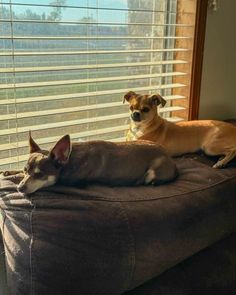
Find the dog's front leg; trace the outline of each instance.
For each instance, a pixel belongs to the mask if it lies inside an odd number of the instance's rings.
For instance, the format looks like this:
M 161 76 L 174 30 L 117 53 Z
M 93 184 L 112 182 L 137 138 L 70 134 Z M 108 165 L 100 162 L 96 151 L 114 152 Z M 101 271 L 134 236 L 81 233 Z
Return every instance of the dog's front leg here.
M 10 171 L 2 171 L 1 170 L 0 175 L 1 173 L 4 178 L 4 179 L 9 180 L 14 183 L 18 184 L 24 177 L 24 174 L 22 170 L 18 171 L 16 170 L 12 170 Z
M 231 150 L 233 151 L 229 151 L 224 157 L 219 159 L 216 164 L 213 165 L 213 168 L 222 168 L 226 166 L 232 159 L 236 157 L 236 150 Z
M 20 173 L 24 173 L 23 172 L 22 170 L 10 170 L 8 171 L 9 170 L 0 172 L 2 175 L 6 177 L 7 176 L 15 175 Z

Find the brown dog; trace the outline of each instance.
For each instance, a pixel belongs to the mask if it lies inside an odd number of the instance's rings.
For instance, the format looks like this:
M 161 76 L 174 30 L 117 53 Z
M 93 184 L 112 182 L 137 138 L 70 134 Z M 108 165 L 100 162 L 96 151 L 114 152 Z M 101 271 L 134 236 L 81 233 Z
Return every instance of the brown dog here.
M 60 183 L 66 185 L 77 185 L 94 182 L 110 185 L 130 185 L 153 184 L 159 184 L 173 180 L 177 175 L 176 167 L 174 162 L 166 153 L 163 148 L 151 142 L 144 141 L 138 142 L 129 142 L 117 143 L 102 141 L 93 141 L 87 142 L 71 143 L 69 135 L 66 135 L 60 139 L 50 151 L 42 150 L 32 138 L 30 134 L 29 139 L 30 153 L 28 161 L 24 169 L 24 177 L 18 186 L 19 191 L 29 194 L 41 188 L 50 186 L 56 183 Z
M 140 139 L 152 141 L 162 145 L 172 156 L 176 156 L 199 151 L 200 150 L 204 151 L 207 155 L 216 156 L 214 155 L 224 156 L 212 167 L 217 168 L 221 168 L 223 167 L 236 156 L 236 127 L 229 123 L 212 120 L 201 120 L 172 123 L 160 117 L 157 111 L 157 106 L 160 105 L 164 106 L 166 102 L 160 95 L 141 95 L 131 91 L 124 95 L 124 101 L 126 100 L 130 105 L 131 119 L 130 128 L 127 135 L 127 141 Z

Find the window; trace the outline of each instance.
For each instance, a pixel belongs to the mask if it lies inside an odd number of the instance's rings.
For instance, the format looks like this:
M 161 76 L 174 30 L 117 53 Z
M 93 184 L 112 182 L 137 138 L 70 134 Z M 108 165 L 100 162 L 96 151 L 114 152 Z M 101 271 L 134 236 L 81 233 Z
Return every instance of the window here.
M 28 0 L 0 0 L 0 147 L 0 169 L 13 169 L 21 166 L 28 156 L 28 130 L 32 131 L 34 137 L 39 145 L 46 148 L 52 145 L 60 136 L 69 133 L 73 140 L 89 140 L 93 139 L 116 140 L 123 140 L 129 123 L 128 106 L 122 104 L 122 97 L 129 90 L 145 93 L 153 93 L 158 92 L 165 97 L 168 102 L 167 106 L 159 111 L 163 116 L 172 121 L 187 119 L 191 78 L 192 59 L 195 24 L 196 0 L 80 0 L 46 0 L 42 1 Z

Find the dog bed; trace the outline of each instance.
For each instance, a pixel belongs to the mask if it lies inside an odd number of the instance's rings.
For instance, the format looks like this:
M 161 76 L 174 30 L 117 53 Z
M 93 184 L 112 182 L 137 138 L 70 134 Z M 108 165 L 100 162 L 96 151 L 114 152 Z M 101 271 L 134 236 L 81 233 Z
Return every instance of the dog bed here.
M 219 170 L 211 168 L 213 162 L 200 154 L 176 159 L 177 164 L 180 174 L 176 181 L 161 186 L 119 187 L 110 187 L 91 185 L 84 189 L 56 186 L 35 193 L 28 198 L 16 191 L 16 184 L 6 176 L 0 180 L 0 206 L 2 215 L 1 228 L 5 251 L 8 284 L 12 295 L 29 294 L 40 295 L 44 294 L 117 295 L 134 288 L 155 277 L 203 249 L 228 236 L 236 230 L 236 162 L 232 163 L 228 168 Z

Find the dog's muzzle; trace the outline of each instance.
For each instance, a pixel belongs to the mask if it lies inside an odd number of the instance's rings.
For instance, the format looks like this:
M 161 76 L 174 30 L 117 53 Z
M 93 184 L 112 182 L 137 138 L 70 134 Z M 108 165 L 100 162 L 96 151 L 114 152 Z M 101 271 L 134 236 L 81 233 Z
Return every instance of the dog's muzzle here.
M 137 122 L 141 121 L 141 116 L 139 112 L 133 112 L 131 116 L 132 120 Z

